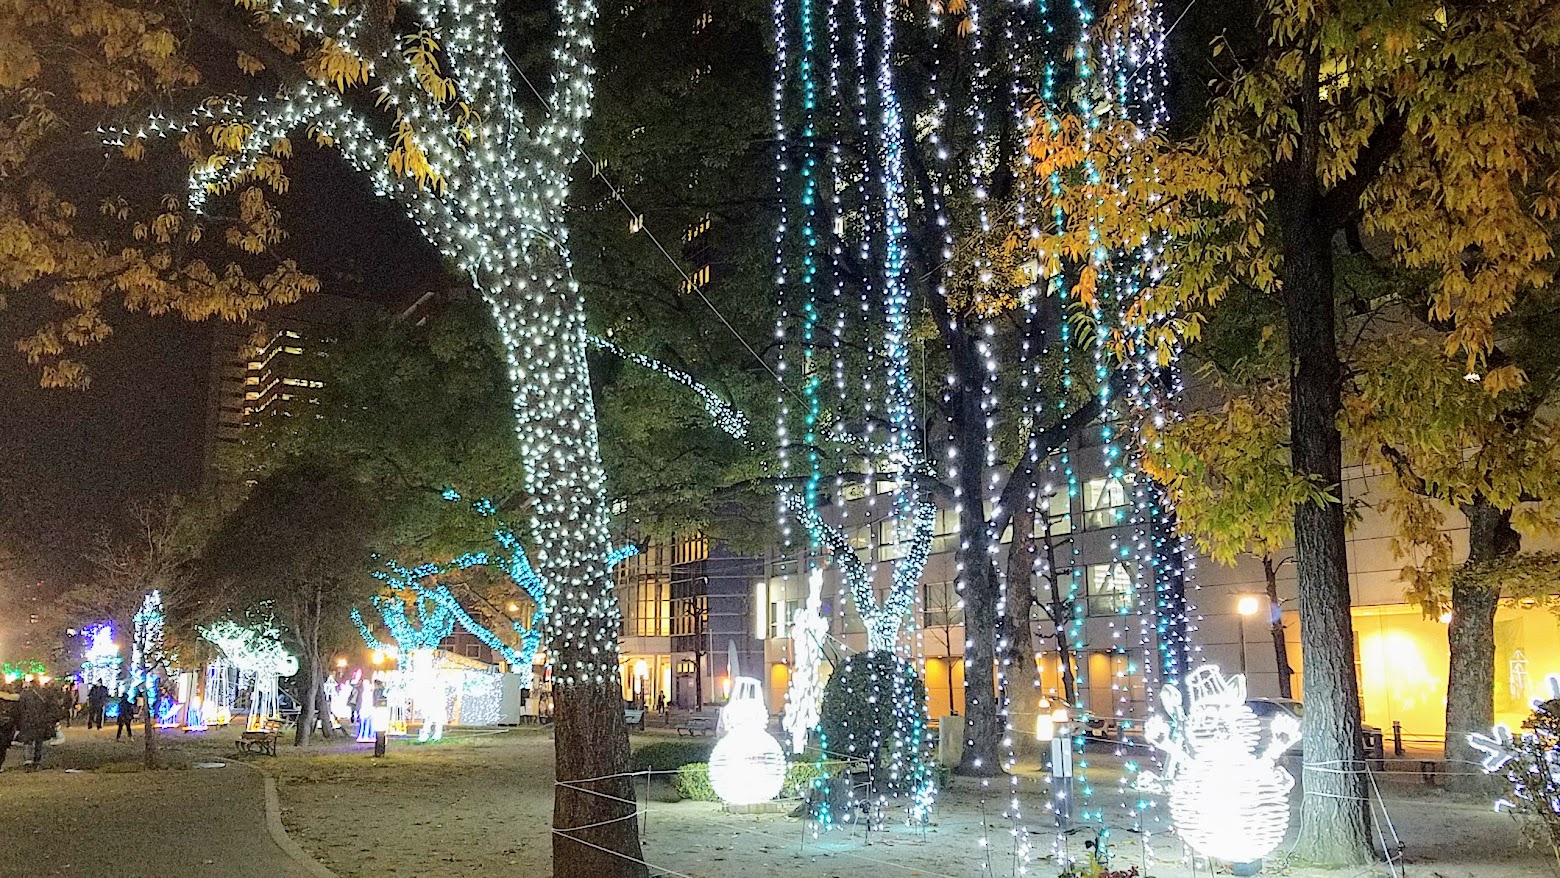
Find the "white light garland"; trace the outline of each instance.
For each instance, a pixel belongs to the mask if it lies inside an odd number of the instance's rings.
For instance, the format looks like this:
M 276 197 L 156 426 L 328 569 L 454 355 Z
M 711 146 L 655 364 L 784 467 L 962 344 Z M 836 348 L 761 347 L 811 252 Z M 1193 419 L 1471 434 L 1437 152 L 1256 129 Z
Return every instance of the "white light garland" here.
M 822 570 L 815 570 L 808 576 L 809 592 L 805 605 L 795 612 L 790 631 L 794 657 L 794 664 L 787 693 L 783 726 L 790 738 L 792 753 L 799 754 L 804 752 L 810 734 L 819 720 L 823 689 L 823 645 L 828 636 L 829 620 L 824 614 L 821 600 Z

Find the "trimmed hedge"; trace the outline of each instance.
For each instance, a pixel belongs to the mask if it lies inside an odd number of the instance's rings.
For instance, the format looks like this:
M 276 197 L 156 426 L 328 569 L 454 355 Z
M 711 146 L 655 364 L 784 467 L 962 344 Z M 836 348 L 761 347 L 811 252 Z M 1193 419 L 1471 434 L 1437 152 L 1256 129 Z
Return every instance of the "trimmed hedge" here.
M 633 752 L 631 766 L 634 771 L 654 771 L 671 772 L 691 763 L 708 763 L 714 742 L 698 741 L 664 741 L 654 743 L 641 747 Z
M 709 766 L 707 761 L 680 766 L 673 780 L 674 788 L 682 798 L 698 801 L 720 801 L 709 780 Z M 805 796 L 815 780 L 829 776 L 827 770 L 812 763 L 800 762 L 790 764 L 787 769 L 785 781 L 780 794 L 780 798 L 800 798 Z

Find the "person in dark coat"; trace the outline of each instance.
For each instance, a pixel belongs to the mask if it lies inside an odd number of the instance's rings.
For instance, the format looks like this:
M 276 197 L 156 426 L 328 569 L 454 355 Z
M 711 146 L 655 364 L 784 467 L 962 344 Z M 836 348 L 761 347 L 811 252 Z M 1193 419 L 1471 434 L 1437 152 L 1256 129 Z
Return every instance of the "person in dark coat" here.
M 54 737 L 59 716 L 58 699 L 35 682 L 29 684 L 21 693 L 18 711 L 17 738 L 24 746 L 24 765 L 30 770 L 37 770 L 41 765 L 45 743 Z
M 128 690 L 119 698 L 116 734 L 116 742 L 123 734 L 133 740 L 133 730 L 132 723 L 136 710 L 136 704 Z
M 97 728 L 102 730 L 104 721 L 106 708 L 110 695 L 106 686 L 100 682 L 89 687 L 87 699 L 88 707 L 88 716 L 87 725 L 88 729 Z
M 12 692 L 0 690 L 0 769 L 2 769 L 8 749 L 15 735 L 20 696 Z

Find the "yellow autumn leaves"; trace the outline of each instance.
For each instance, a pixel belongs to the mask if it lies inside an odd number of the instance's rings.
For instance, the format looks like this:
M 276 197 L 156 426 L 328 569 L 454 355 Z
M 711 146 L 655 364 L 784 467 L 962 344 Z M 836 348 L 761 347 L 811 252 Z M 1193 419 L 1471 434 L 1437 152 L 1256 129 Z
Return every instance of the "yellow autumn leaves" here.
M 120 192 L 102 190 L 97 179 L 79 174 L 80 133 L 113 117 L 105 109 L 125 107 L 155 91 L 195 84 L 199 75 L 183 54 L 173 26 L 157 3 L 114 0 L 0 0 L 0 145 L 0 290 L 45 301 L 45 318 L 14 345 L 37 369 L 45 387 L 84 387 L 90 380 L 90 370 L 72 354 L 111 335 L 114 309 L 177 313 L 192 320 L 213 317 L 241 320 L 270 305 L 294 300 L 319 285 L 290 261 L 277 259 L 269 250 L 283 236 L 278 218 L 258 188 L 241 192 L 239 218 L 226 229 L 225 239 L 247 257 L 245 266 L 231 260 L 215 267 L 206 260 L 219 251 L 203 246 L 204 227 L 183 209 L 183 197 L 172 193 L 137 208 Z M 217 130 L 209 147 L 198 139 L 180 144 L 190 162 L 207 162 L 245 137 L 242 130 Z M 277 166 L 267 163 L 251 175 L 276 187 L 286 184 Z M 144 142 L 132 137 L 123 152 L 132 159 L 146 156 Z M 97 212 L 82 217 L 77 202 L 99 205 Z

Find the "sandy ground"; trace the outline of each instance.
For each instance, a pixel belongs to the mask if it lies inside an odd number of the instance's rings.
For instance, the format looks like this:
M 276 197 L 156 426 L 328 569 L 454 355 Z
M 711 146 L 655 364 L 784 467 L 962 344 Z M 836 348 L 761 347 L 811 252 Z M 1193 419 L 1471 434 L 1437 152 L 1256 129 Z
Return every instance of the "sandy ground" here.
M 285 823 L 301 845 L 343 876 L 473 876 L 547 870 L 550 852 L 552 741 L 546 730 L 513 730 L 496 734 L 451 732 L 460 736 L 434 746 L 395 741 L 389 760 L 377 762 L 358 754 L 296 757 L 286 754 L 271 764 L 280 774 Z M 1014 875 L 1014 825 L 1001 811 L 1012 795 L 1009 780 L 984 789 L 976 782 L 960 781 L 941 798 L 935 825 L 923 831 L 901 827 L 866 838 L 860 829 L 841 830 L 813 839 L 803 821 L 780 814 L 733 815 L 710 803 L 674 802 L 664 785 L 655 783 L 641 801 L 645 857 L 658 874 L 696 878 L 791 876 L 798 878 L 912 875 L 941 878 Z M 1325 871 L 1289 867 L 1281 849 L 1264 872 L 1313 878 L 1403 874 L 1431 878 L 1555 878 L 1544 857 L 1522 846 L 1518 825 L 1480 801 L 1461 801 L 1421 784 L 1415 772 L 1383 778 L 1383 797 L 1406 854 L 1404 867 Z M 1047 877 L 1059 870 L 1047 857 L 1060 845 L 1079 856 L 1091 830 L 1060 839 L 1042 812 L 1050 793 L 1041 782 L 1021 778 L 1016 795 L 1028 815 L 1029 840 L 1038 855 L 1026 874 Z M 1209 875 L 1206 865 L 1196 872 L 1181 860 L 1181 848 L 1167 832 L 1147 840 L 1155 855 L 1144 874 L 1165 878 Z M 1138 834 L 1115 831 L 1116 868 L 1146 865 Z M 1103 791 L 1094 798 L 1109 817 L 1119 806 Z M 1108 769 L 1100 770 L 1096 787 L 1109 787 Z M 662 738 L 636 734 L 635 746 Z
M 235 762 L 258 762 L 278 777 L 284 821 L 297 843 L 342 876 L 472 878 L 497 874 L 547 874 L 550 858 L 552 739 L 547 730 L 451 730 L 448 740 L 427 746 L 394 739 L 388 759 L 373 760 L 368 747 L 338 739 L 299 751 L 283 746 L 280 757 L 233 757 L 234 729 L 165 737 L 164 760 L 175 767 L 222 760 L 226 769 L 184 769 L 150 774 L 126 772 L 140 756 L 140 742 L 115 744 L 112 734 L 74 729 L 63 746 L 48 748 L 47 771 L 23 774 L 16 749 L 0 780 L 0 875 L 263 875 L 291 878 L 259 824 L 259 777 Z M 1059 870 L 1049 857 L 1058 846 L 1079 855 L 1092 830 L 1059 838 L 1042 810 L 1050 792 L 1041 781 L 1021 777 L 1016 792 L 1006 779 L 986 788 L 962 779 L 941 795 L 934 825 L 922 831 L 901 826 L 866 837 L 858 827 L 812 837 L 805 823 L 782 814 L 734 815 L 710 803 L 674 802 L 666 784 L 654 783 L 641 803 L 645 857 L 659 875 L 707 878 L 918 876 L 925 878 L 1005 878 L 1014 874 L 1014 824 L 1002 811 L 1015 794 L 1026 816 L 1027 838 L 1037 855 L 1025 874 L 1049 878 Z M 1545 857 L 1522 846 L 1518 825 L 1480 801 L 1460 800 L 1420 783 L 1417 773 L 1406 771 L 1382 779 L 1383 799 L 1406 852 L 1406 866 L 1395 873 L 1422 878 L 1555 878 Z M 1117 869 L 1135 865 L 1156 878 L 1207 876 L 1181 861 L 1180 846 L 1162 829 L 1146 839 L 1119 826 L 1113 834 Z M 1263 873 L 1322 878 L 1395 874 L 1388 868 L 1326 871 L 1291 868 L 1280 850 Z M 1108 766 L 1090 775 L 1098 791 L 1092 801 L 1109 819 L 1119 811 Z M 635 735 L 636 746 L 667 737 L 653 733 Z M 155 851 L 161 868 L 144 869 Z

